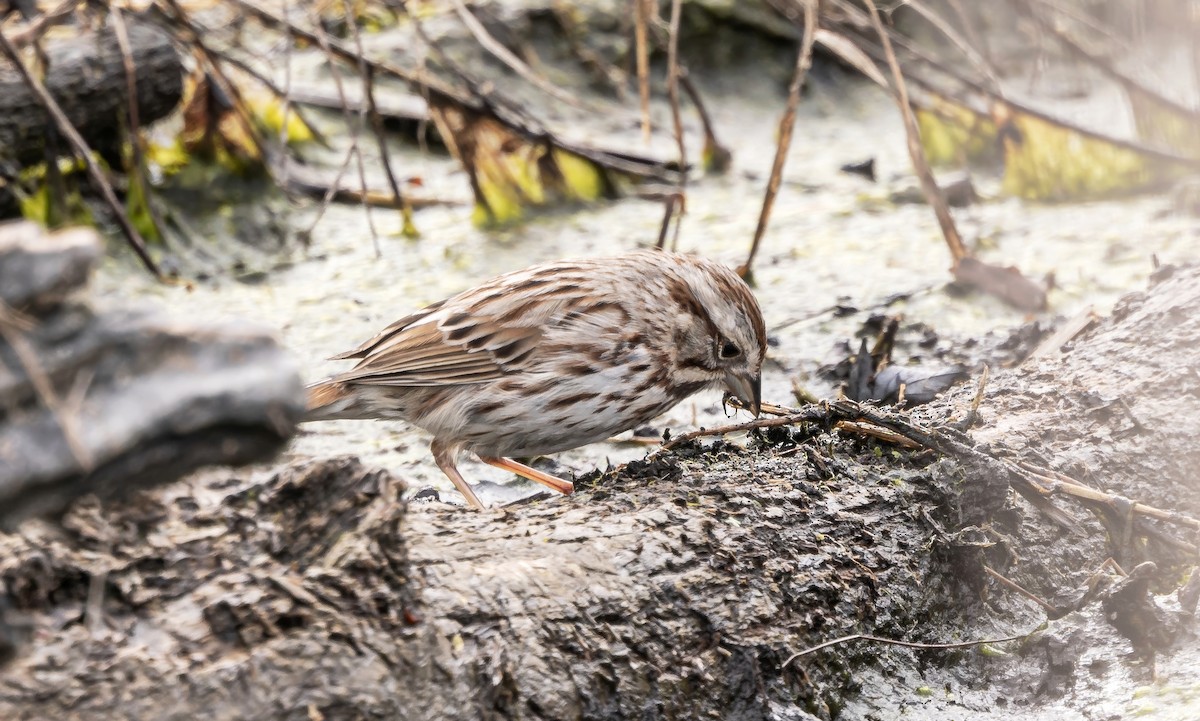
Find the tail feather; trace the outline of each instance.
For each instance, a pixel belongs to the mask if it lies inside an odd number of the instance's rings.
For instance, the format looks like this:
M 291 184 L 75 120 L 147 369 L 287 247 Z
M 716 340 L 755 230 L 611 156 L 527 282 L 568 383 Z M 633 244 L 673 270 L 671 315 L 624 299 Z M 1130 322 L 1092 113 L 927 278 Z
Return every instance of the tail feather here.
M 355 408 L 355 397 L 347 384 L 331 380 L 326 380 L 307 387 L 307 408 L 306 421 L 329 420 L 361 417 Z

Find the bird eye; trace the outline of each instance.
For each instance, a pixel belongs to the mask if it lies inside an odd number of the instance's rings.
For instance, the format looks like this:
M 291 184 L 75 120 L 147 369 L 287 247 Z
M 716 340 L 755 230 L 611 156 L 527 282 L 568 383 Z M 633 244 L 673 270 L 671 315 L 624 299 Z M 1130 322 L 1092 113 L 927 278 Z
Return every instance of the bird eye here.
M 740 349 L 733 342 L 726 341 L 720 346 L 719 353 L 720 358 L 725 359 L 730 359 L 738 357 L 741 353 Z

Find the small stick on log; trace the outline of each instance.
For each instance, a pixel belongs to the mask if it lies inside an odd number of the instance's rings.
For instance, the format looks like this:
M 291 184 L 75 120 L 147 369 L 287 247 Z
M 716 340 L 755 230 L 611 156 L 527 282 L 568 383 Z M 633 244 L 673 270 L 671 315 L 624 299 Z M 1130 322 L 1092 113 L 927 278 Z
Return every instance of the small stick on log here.
M 1017 466 L 1039 480 L 1049 485 L 1049 492 L 1059 492 L 1077 498 L 1100 503 L 1112 509 L 1117 510 L 1119 496 L 1091 488 L 1070 477 L 1055 471 L 1041 468 L 1026 462 L 1018 462 Z M 1200 531 L 1200 520 L 1172 511 L 1167 511 L 1135 501 L 1129 501 L 1131 512 L 1176 525 L 1180 525 L 1195 531 Z
M 920 449 L 921 445 L 893 431 L 869 424 L 852 421 L 840 421 L 834 426 L 837 430 L 871 437 L 899 446 L 910 449 Z
M 1093 306 L 1089 304 L 1075 316 L 1068 320 L 1050 336 L 1041 342 L 1023 362 L 1040 358 L 1061 354 L 1061 347 L 1073 339 L 1096 321 L 1098 317 L 1094 310 Z
M 770 177 L 747 260 L 736 270 L 742 278 L 750 278 L 752 270 L 752 265 L 767 227 L 775 198 L 778 192 L 784 167 L 792 136 L 800 95 L 812 58 L 812 52 L 818 19 L 819 0 L 803 0 L 805 13 L 803 36 L 791 82 L 785 112 L 780 122 L 779 139 Z
M 77 156 L 84 162 L 88 176 L 111 210 L 128 243 L 148 271 L 157 279 L 163 279 L 161 272 L 149 254 L 141 235 L 133 225 L 117 197 L 112 186 L 94 159 L 92 151 L 57 103 L 41 83 L 37 80 L 4 33 L 0 29 L 0 49 L 18 71 L 42 107 L 52 118 L 58 131 L 68 140 Z
M 783 662 L 781 669 L 785 668 L 798 658 L 838 645 L 857 640 L 862 640 L 917 649 L 934 650 L 948 650 L 1003 643 L 1021 640 L 1027 638 L 1039 629 L 1035 629 L 1030 632 L 1003 638 L 987 639 L 960 642 L 944 643 L 931 643 L 915 642 L 892 639 L 866 634 L 853 634 L 836 638 L 794 653 Z
M 988 575 L 1007 588 L 1032 601 L 1038 605 L 1049 614 L 1056 617 L 1060 615 L 1060 609 L 1027 590 L 1015 582 L 1005 577 L 988 566 L 984 565 L 983 569 Z

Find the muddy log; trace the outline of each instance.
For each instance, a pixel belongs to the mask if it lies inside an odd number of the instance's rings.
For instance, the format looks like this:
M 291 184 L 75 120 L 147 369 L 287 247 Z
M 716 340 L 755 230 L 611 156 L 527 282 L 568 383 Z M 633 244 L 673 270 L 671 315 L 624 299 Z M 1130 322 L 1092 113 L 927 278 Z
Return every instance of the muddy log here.
M 123 57 L 114 31 L 110 27 L 99 31 L 80 32 L 76 37 L 44 40 L 43 45 L 48 59 L 44 77 L 44 85 L 89 145 L 116 167 L 120 167 L 120 149 L 123 135 L 129 124 L 127 81 Z M 136 72 L 137 100 L 140 124 L 148 125 L 172 112 L 182 96 L 183 65 L 167 33 L 152 25 L 131 20 L 127 26 L 132 57 Z M 7 61 L 0 57 L 0 161 L 24 166 L 45 161 L 49 131 L 54 125 L 25 81 Z M 70 154 L 70 146 L 61 138 L 56 145 L 58 154 Z
M 83 285 L 102 252 L 95 232 L 82 229 L 47 235 L 33 223 L 0 224 L 0 386 L 0 529 L 33 515 L 58 514 L 80 495 L 115 496 L 139 488 L 166 483 L 205 464 L 242 464 L 269 458 L 288 441 L 303 410 L 303 393 L 295 366 L 270 333 L 241 322 L 215 324 L 174 320 L 152 311 L 135 310 L 98 312 L 71 294 Z
M 576 494 L 475 513 L 424 500 L 403 503 L 401 480 L 348 459 L 300 463 L 258 476 L 213 471 L 122 507 L 75 506 L 61 529 L 35 522 L 0 540 L 0 574 L 11 614 L 41 641 L 0 672 L 0 717 L 111 718 L 451 719 L 862 718 L 847 707 L 872 678 L 893 679 L 871 703 L 902 704 L 931 667 L 976 664 L 983 680 L 1033 666 L 1012 688 L 1032 689 L 1075 672 L 1072 660 L 1089 641 L 1057 642 L 1055 626 L 1007 648 L 1008 656 L 849 644 L 788 662 L 795 651 L 856 631 L 928 643 L 1030 631 L 1045 618 L 1023 606 L 1008 614 L 1005 590 L 987 579 L 984 563 L 1049 597 L 1073 594 L 1108 555 L 1159 562 L 1160 581 L 1178 578 L 1179 566 L 1153 542 L 1111 546 L 1099 524 L 1075 505 L 1080 534 L 1052 525 L 983 466 L 836 432 L 820 421 L 768 432 L 745 448 L 722 442 L 685 445 L 655 459 L 578 480 Z M 1191 360 L 1200 335 L 1200 270 L 1169 271 L 1057 356 L 992 376 L 981 410 L 976 451 L 1051 465 L 1108 489 L 1195 515 L 1200 493 L 1193 480 L 1200 419 L 1200 383 Z M 926 427 L 963 418 L 975 389 L 965 388 L 921 410 Z M 1122 617 L 1121 595 L 1113 591 L 1094 627 L 1110 630 L 1125 654 L 1130 647 L 1104 619 Z M 1126 672 L 1118 661 L 1078 668 L 1093 684 Z M 1158 609 L 1139 576 L 1133 604 Z

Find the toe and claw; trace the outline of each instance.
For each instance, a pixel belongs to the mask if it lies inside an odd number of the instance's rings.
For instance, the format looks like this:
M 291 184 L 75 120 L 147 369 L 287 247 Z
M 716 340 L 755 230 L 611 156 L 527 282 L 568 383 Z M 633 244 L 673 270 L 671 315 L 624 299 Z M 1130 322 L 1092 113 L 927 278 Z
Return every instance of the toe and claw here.
M 573 484 L 557 477 L 505 457 L 480 456 L 480 460 L 490 465 L 516 474 L 546 486 L 564 495 L 571 494 L 574 490 Z M 454 448 L 434 440 L 431 449 L 436 463 L 461 493 L 472 508 L 481 509 L 485 507 L 473 490 L 456 468 Z

